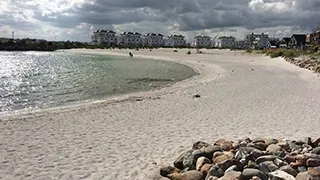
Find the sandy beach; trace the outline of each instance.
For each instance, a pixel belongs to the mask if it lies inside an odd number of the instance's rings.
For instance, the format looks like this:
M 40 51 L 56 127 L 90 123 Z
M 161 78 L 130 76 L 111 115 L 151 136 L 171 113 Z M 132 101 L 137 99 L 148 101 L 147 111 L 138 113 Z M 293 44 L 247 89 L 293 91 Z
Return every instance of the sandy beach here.
M 194 68 L 199 74 L 191 78 L 167 87 L 146 92 L 134 93 L 82 105 L 78 105 L 61 109 L 52 109 L 30 114 L 7 117 L 0 117 L 0 180 L 7 180 L 74 180 L 86 179 L 91 180 L 143 180 L 160 179 L 158 173 L 160 165 L 171 163 L 194 142 L 201 140 L 208 142 L 213 142 L 219 138 L 236 139 L 247 137 L 275 137 L 289 139 L 302 139 L 307 136 L 319 138 L 320 130 L 320 77 L 313 72 L 294 66 L 280 58 L 272 59 L 259 55 L 246 54 L 242 52 L 223 50 L 202 50 L 205 54 L 195 54 L 196 50 L 191 50 L 192 55 L 186 55 L 187 48 L 173 53 L 173 49 L 143 50 L 91 50 L 77 49 L 69 52 L 79 53 L 123 55 L 127 56 L 129 51 L 133 52 L 135 58 L 145 58 L 177 62 Z M 192 98 L 196 94 L 200 94 L 202 98 Z

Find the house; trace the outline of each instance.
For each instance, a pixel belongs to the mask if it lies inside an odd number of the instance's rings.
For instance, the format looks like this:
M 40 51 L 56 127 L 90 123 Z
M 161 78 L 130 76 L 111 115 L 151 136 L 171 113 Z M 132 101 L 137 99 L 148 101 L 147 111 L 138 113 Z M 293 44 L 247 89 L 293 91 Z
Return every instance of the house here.
M 13 39 L 9 38 L 0 38 L 0 42 L 2 43 L 6 43 L 10 41 L 11 39 L 13 42 Z
M 221 36 L 223 37 L 219 37 L 217 41 L 215 43 L 215 47 L 222 48 L 234 48 L 235 46 L 235 38 L 231 36 Z
M 149 47 L 160 47 L 165 46 L 165 40 L 163 38 L 164 36 L 163 35 L 158 33 L 159 34 L 153 33 L 150 33 L 146 34 L 144 38 L 143 45 Z
M 93 44 L 106 45 L 112 46 L 117 44 L 117 40 L 116 33 L 114 31 L 110 30 L 96 30 L 91 37 L 92 41 L 91 43 Z
M 270 39 L 267 44 L 266 47 L 267 48 L 276 49 L 274 48 L 279 48 L 279 40 L 274 39 Z
M 121 34 L 120 33 L 120 37 L 118 37 L 118 45 L 126 47 L 141 47 L 143 44 L 143 39 L 141 34 L 137 32 L 125 32 Z
M 194 37 L 193 44 L 192 42 L 193 47 L 200 48 L 210 48 L 212 45 L 211 41 L 211 37 L 207 36 L 200 35 L 202 36 L 198 36 Z
M 304 34 L 296 34 L 292 35 L 292 36 L 289 42 L 289 46 L 290 48 L 301 49 L 301 50 L 305 48 L 306 44 L 306 35 Z
M 250 47 L 254 49 L 262 49 L 266 48 L 268 41 L 269 43 L 269 38 L 267 34 L 261 33 L 263 34 L 258 34 L 253 33 L 246 35 L 245 39 L 246 45 L 246 46 Z
M 286 37 L 282 38 L 278 43 L 279 43 L 279 47 L 282 48 L 289 48 L 289 43 L 291 39 L 292 38 Z
M 320 24 L 319 22 L 317 29 L 309 36 L 311 36 L 310 39 L 310 43 L 313 44 L 320 44 Z
M 186 41 L 184 36 L 180 35 L 170 35 L 167 40 L 166 45 L 166 46 L 171 47 L 186 47 Z
M 244 40 L 239 40 L 241 41 L 234 41 L 234 47 L 232 48 L 239 49 L 243 49 L 247 48 L 246 44 Z

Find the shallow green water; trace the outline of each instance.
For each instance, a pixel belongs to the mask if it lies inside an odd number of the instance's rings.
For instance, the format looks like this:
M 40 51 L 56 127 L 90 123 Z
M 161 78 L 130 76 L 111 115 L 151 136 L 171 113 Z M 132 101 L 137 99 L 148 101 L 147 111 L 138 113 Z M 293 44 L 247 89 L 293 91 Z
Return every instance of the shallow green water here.
M 193 76 L 195 72 L 191 68 L 178 64 L 169 62 L 113 56 L 84 55 L 60 52 L 0 52 L 0 115 L 19 110 L 44 108 L 68 105 L 80 102 L 101 99 L 113 95 L 148 90 L 157 87 L 173 83 Z

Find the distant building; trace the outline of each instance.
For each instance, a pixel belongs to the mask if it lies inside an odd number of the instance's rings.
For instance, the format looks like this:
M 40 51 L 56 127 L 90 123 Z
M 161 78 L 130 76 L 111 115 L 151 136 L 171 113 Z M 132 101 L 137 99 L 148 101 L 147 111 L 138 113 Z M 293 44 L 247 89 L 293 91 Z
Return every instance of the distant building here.
M 304 34 L 294 34 L 291 38 L 289 44 L 289 46 L 290 48 L 301 49 L 301 50 L 305 48 L 306 44 L 306 35 Z
M 312 39 L 310 40 L 312 44 L 320 44 L 320 24 L 319 22 L 317 29 L 312 33 L 310 38 Z
M 269 43 L 269 38 L 267 34 L 261 33 L 263 34 L 255 34 L 254 33 L 246 35 L 245 40 L 246 43 L 248 47 L 255 49 L 262 49 L 266 48 L 268 41 Z
M 165 46 L 165 42 L 164 37 L 162 34 L 149 33 L 145 35 L 143 43 L 144 41 L 144 46 L 151 47 L 160 47 Z
M 171 47 L 186 47 L 186 41 L 184 36 L 180 35 L 170 35 L 167 40 L 166 45 L 166 46 Z
M 241 41 L 234 41 L 234 47 L 233 48 L 239 49 L 243 49 L 247 48 L 246 44 L 244 40 L 239 40 Z
M 117 44 L 117 40 L 116 33 L 114 31 L 110 30 L 97 30 L 96 33 L 95 31 L 91 37 L 92 41 L 92 44 L 107 45 L 112 46 Z
M 217 41 L 215 43 L 215 47 L 222 48 L 234 48 L 235 46 L 235 38 L 231 36 L 221 36 L 223 37 L 219 37 Z
M 292 38 L 286 37 L 285 37 L 281 39 L 279 43 L 279 47 L 282 48 L 289 48 L 289 43 L 291 39 Z
M 140 33 L 136 32 L 125 32 L 121 34 L 120 33 L 120 37 L 118 37 L 118 45 L 126 47 L 139 47 L 143 45 L 143 41 L 142 36 Z
M 211 38 L 212 37 L 206 36 L 197 36 L 195 37 L 194 38 L 194 42 L 193 40 L 192 46 L 198 48 L 208 48 L 212 47 Z

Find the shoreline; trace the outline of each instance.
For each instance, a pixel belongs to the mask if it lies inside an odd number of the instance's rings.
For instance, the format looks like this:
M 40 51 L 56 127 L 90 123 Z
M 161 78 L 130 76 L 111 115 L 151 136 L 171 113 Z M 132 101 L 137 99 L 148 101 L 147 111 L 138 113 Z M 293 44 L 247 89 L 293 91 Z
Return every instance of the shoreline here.
M 185 63 L 182 61 L 170 58 L 149 56 L 138 55 L 137 58 L 153 60 L 162 61 L 166 61 L 176 63 L 190 68 L 194 71 L 194 75 L 186 79 L 176 82 L 172 84 L 168 84 L 157 88 L 148 90 L 144 90 L 122 94 L 117 94 L 113 95 L 100 99 L 93 99 L 85 100 L 80 102 L 76 102 L 70 105 L 61 105 L 63 106 L 45 108 L 29 110 L 19 110 L 6 113 L 4 115 L 0 115 L 0 121 L 6 121 L 16 119 L 14 120 L 22 119 L 31 118 L 35 116 L 44 116 L 52 114 L 78 110 L 87 106 L 97 107 L 98 106 L 124 102 L 125 101 L 135 101 L 135 99 L 149 99 L 143 96 L 149 96 L 149 98 L 153 98 L 151 97 L 160 92 L 162 95 L 164 90 L 170 87 L 177 88 L 183 84 L 184 84 L 189 80 L 194 79 L 198 76 L 200 76 L 200 72 L 199 67 L 193 65 L 189 63 Z M 98 55 L 123 56 L 127 56 L 127 54 L 100 50 L 82 49 L 71 49 L 67 50 L 56 50 L 56 52 L 63 52 L 83 54 L 94 55 Z
M 319 77 L 309 71 L 295 66 L 281 59 L 272 59 L 268 57 L 248 55 L 241 52 L 236 52 L 221 50 L 203 50 L 205 54 L 196 54 L 186 55 L 187 49 L 180 50 L 176 53 L 171 50 L 160 49 L 151 51 L 134 51 L 134 57 L 143 56 L 163 57 L 191 65 L 199 69 L 200 75 L 159 90 L 138 93 L 133 98 L 125 100 L 117 99 L 119 103 L 99 103 L 69 110 L 34 115 L 24 118 L 13 119 L 9 121 L 0 121 L 0 136 L 3 140 L 0 144 L 0 173 L 4 179 L 35 179 L 39 178 L 64 179 L 88 179 L 92 180 L 101 179 L 135 179 L 139 180 L 152 179 L 159 179 L 159 169 L 161 165 L 171 163 L 194 142 L 201 141 L 212 143 L 220 138 L 234 140 L 246 137 L 272 137 L 282 139 L 299 139 L 303 137 L 317 137 L 320 127 L 318 116 L 320 112 L 319 106 L 320 102 L 319 94 L 320 86 Z M 112 53 L 128 53 L 128 50 L 113 50 Z M 196 94 L 202 95 L 198 99 L 192 96 Z M 101 54 L 106 50 L 99 50 Z

